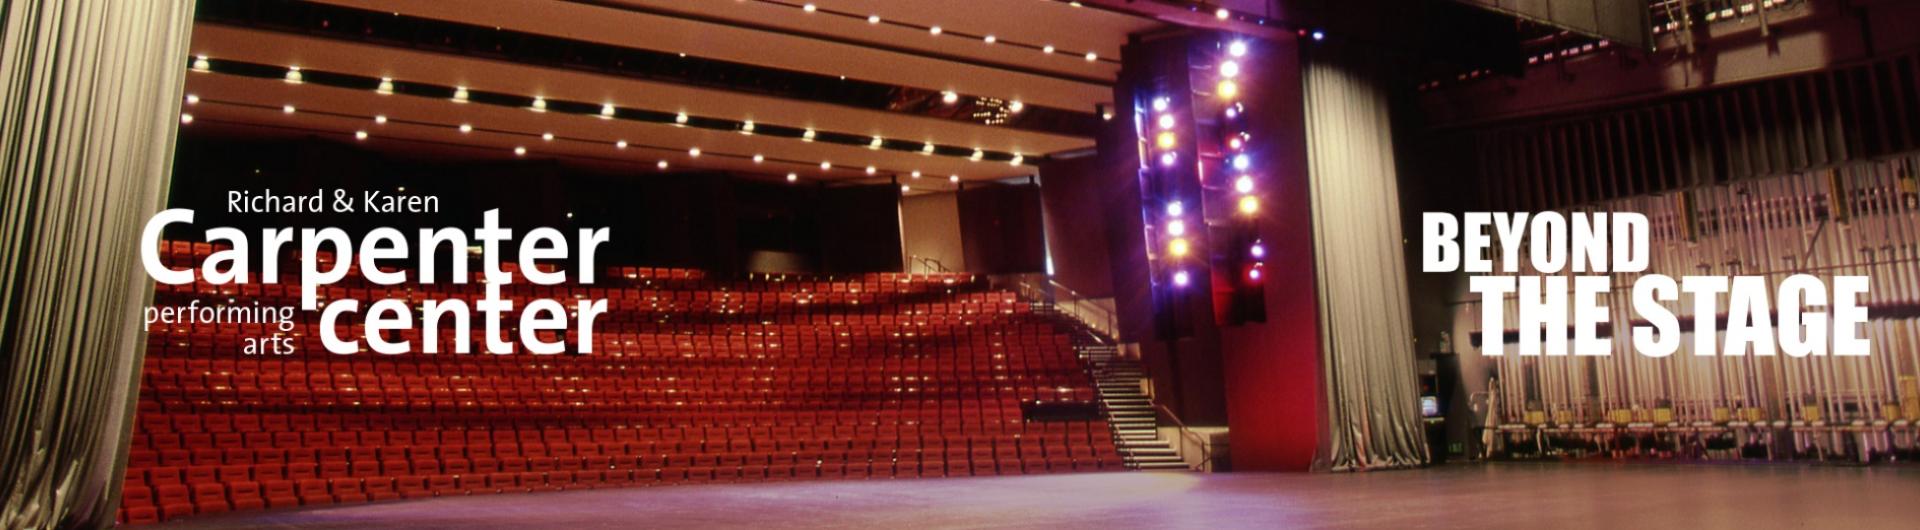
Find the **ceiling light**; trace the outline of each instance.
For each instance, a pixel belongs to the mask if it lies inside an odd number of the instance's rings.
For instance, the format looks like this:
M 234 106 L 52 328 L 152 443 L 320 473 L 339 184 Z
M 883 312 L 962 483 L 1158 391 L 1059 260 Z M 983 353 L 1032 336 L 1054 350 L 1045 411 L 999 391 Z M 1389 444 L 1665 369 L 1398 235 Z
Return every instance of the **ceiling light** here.
M 298 84 L 303 82 L 303 76 L 300 68 L 296 66 L 290 66 L 285 75 L 285 81 L 289 83 Z
M 1170 167 L 1174 165 L 1177 161 L 1177 153 L 1170 151 L 1161 154 L 1160 161 L 1163 166 Z
M 473 129 L 470 124 L 461 124 L 458 129 L 462 133 L 470 133 Z
M 1325 37 L 1324 31 L 1316 30 L 1312 32 L 1311 37 L 1314 41 L 1322 41 Z
M 1224 61 L 1219 66 L 1219 75 L 1226 78 L 1235 78 L 1240 72 L 1240 65 L 1234 61 Z
M 547 102 L 543 97 L 535 96 L 531 104 L 531 109 L 535 111 L 542 112 L 547 111 Z
M 1175 238 L 1169 243 L 1168 248 L 1169 254 L 1175 257 L 1182 257 L 1188 254 L 1191 249 L 1191 244 L 1184 238 Z
M 972 161 L 977 161 L 981 160 L 984 156 L 984 151 L 980 149 L 976 148 L 969 157 Z
M 1167 233 L 1172 236 L 1181 236 L 1185 234 L 1185 224 L 1183 220 L 1176 219 L 1169 222 L 1167 226 Z
M 830 161 L 824 161 L 820 163 L 820 168 L 823 170 L 829 170 L 833 167 Z
M 756 128 L 755 122 L 749 120 L 742 123 L 741 130 L 743 133 L 750 134 L 754 132 Z
M 922 177 L 922 172 L 918 170 L 915 170 L 910 173 L 911 178 L 917 179 Z
M 376 115 L 374 118 L 374 122 L 377 124 L 383 124 L 387 123 L 388 119 L 385 115 Z
M 196 104 L 200 102 L 200 98 L 196 95 L 192 94 L 187 94 L 185 101 L 188 104 Z
M 357 140 L 364 140 L 368 138 L 368 133 L 363 130 L 359 130 L 361 131 L 356 131 L 354 135 Z
M 194 121 L 194 117 L 190 114 L 183 113 L 180 117 L 180 122 L 183 124 L 190 124 Z
M 1254 180 L 1249 176 L 1244 176 L 1244 175 L 1235 180 L 1235 190 L 1240 193 L 1244 194 L 1253 192 L 1254 187 Z
M 910 186 L 906 185 L 901 185 L 900 189 L 902 193 L 906 193 L 911 191 L 911 190 Z
M 1237 170 L 1246 171 L 1250 166 L 1250 157 L 1246 154 L 1243 153 L 1235 156 L 1232 160 L 1232 166 Z
M 1166 204 L 1166 215 L 1171 216 L 1181 216 L 1184 212 L 1183 204 L 1179 201 L 1174 201 Z
M 923 145 L 921 152 L 929 155 L 935 153 L 936 146 L 930 142 Z
M 956 184 L 960 182 L 960 178 L 957 174 L 955 175 L 950 175 L 949 180 L 952 183 L 956 183 Z
M 1013 158 L 1009 161 L 1009 165 L 1013 166 L 1017 166 L 1021 165 L 1024 160 L 1023 155 L 1015 154 Z
M 296 108 L 291 105 L 283 105 L 282 109 L 281 109 L 283 113 L 287 114 L 291 114 L 296 112 Z
M 816 136 L 816 132 L 812 129 L 804 129 L 802 137 L 803 141 L 813 141 Z
M 553 133 L 549 132 L 541 134 L 544 141 L 552 141 L 555 137 Z
M 1169 131 L 1163 131 L 1156 136 L 1156 145 L 1162 149 L 1171 149 L 1177 145 L 1177 138 L 1175 134 Z
M 933 26 L 929 28 L 929 33 L 932 35 L 940 35 L 943 31 L 940 26 Z
M 997 37 L 993 35 L 986 35 L 982 40 L 987 44 L 993 44 L 997 42 Z
M 689 157 L 697 158 L 701 155 L 702 151 L 697 147 L 692 147 L 688 152 Z
M 1223 80 L 1216 86 L 1216 94 L 1223 98 L 1230 99 L 1237 97 L 1238 93 L 1238 84 L 1231 80 Z
M 192 67 L 194 70 L 203 72 L 210 69 L 210 65 L 209 58 L 203 54 L 195 57 Z
M 1248 45 L 1243 41 L 1234 41 L 1228 44 L 1228 54 L 1234 57 L 1242 57 L 1248 52 Z
M 1172 129 L 1176 124 L 1176 120 L 1174 116 L 1170 114 L 1161 114 L 1157 119 L 1158 126 L 1163 129 Z
M 1055 47 L 1049 43 L 1042 48 L 1043 53 L 1050 54 L 1055 53 Z
M 1227 20 L 1231 16 L 1231 12 L 1225 8 L 1220 8 L 1215 11 L 1215 15 L 1217 19 L 1222 20 Z
M 877 167 L 869 165 L 865 169 L 865 173 L 868 175 L 873 175 L 877 173 Z
M 765 157 L 759 154 L 755 154 L 752 159 L 754 163 L 760 163 L 764 162 Z
M 787 174 L 786 179 L 789 182 L 795 182 L 799 179 L 797 173 L 791 172 Z
M 376 92 L 382 94 L 391 94 L 393 91 L 393 82 L 391 78 L 382 78 L 379 84 L 376 88 Z
M 682 112 L 676 114 L 675 119 L 675 124 L 685 124 L 688 122 L 689 118 L 687 114 Z
M 462 103 L 467 102 L 469 95 L 468 88 L 461 86 L 463 87 L 458 87 L 457 86 L 452 98 L 455 102 Z
M 1248 195 L 1241 198 L 1238 202 L 1238 209 L 1244 214 L 1251 215 L 1257 213 L 1260 205 L 1258 200 L 1255 196 Z
M 869 144 L 869 148 L 874 149 L 878 149 L 882 147 L 884 143 L 883 137 L 876 136 L 872 138 Z
M 616 112 L 616 107 L 610 103 L 604 103 L 600 112 L 600 116 L 604 118 L 610 118 L 614 116 Z
M 1007 106 L 1007 110 L 1012 113 L 1018 113 L 1024 110 L 1024 103 L 1019 100 L 1012 100 Z
M 619 140 L 615 142 L 616 148 L 622 149 L 626 149 L 629 145 L 627 141 L 623 140 Z
M 655 164 L 658 169 L 664 170 L 668 169 L 670 165 L 668 161 L 664 160 L 660 160 Z
M 1170 103 L 1169 99 L 1165 97 L 1154 98 L 1151 105 L 1154 111 L 1166 111 Z
M 1174 273 L 1172 277 L 1173 282 L 1176 286 L 1180 286 L 1184 287 L 1190 283 L 1190 276 L 1188 272 L 1183 270 L 1181 270 Z
M 1097 53 L 1089 51 L 1084 55 L 1084 59 L 1089 62 L 1093 62 L 1098 60 L 1098 56 Z
M 870 15 L 867 19 L 868 24 L 877 24 L 881 22 L 881 18 L 877 15 Z
M 516 156 L 524 156 L 527 151 L 525 147 L 521 146 L 516 146 L 513 151 Z
M 811 13 L 817 11 L 817 5 L 810 3 L 803 5 L 802 9 L 807 12 Z
M 944 91 L 942 94 L 942 102 L 948 104 L 952 104 L 957 102 L 959 98 L 958 94 L 953 91 Z

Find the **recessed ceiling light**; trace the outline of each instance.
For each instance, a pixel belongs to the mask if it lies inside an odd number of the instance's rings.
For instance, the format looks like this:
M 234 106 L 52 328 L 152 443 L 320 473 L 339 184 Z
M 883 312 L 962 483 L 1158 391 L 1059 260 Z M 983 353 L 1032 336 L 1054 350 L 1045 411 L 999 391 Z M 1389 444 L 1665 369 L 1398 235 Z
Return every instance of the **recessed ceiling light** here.
M 555 137 L 553 133 L 549 132 L 542 135 L 542 139 L 545 141 L 552 141 Z
M 867 19 L 868 24 L 877 24 L 881 22 L 881 18 L 877 15 L 870 15 Z
M 1231 13 L 1228 9 L 1224 8 L 1220 8 L 1215 11 L 1215 15 L 1217 19 L 1224 20 L 1228 19 L 1231 15 Z
M 786 179 L 789 182 L 793 182 L 797 181 L 799 177 L 796 173 L 791 172 L 787 174 Z
M 682 112 L 676 114 L 675 119 L 675 124 L 686 124 L 689 118 L 687 114 Z
M 296 108 L 292 105 L 283 105 L 282 112 L 287 114 L 291 114 L 296 112 Z
M 363 130 L 359 131 L 356 131 L 354 135 L 357 140 L 364 140 L 368 138 L 368 133 Z
M 525 155 L 527 151 L 525 147 L 521 146 L 517 146 L 512 150 L 516 156 L 521 156 Z
M 917 179 L 922 177 L 922 172 L 918 170 L 911 171 L 911 178 Z
M 802 9 L 807 12 L 811 13 L 817 11 L 817 6 L 811 3 L 803 5 Z
M 388 119 L 385 115 L 376 115 L 374 118 L 374 122 L 377 124 L 383 124 L 387 123 Z
M 873 175 L 877 173 L 877 167 L 869 165 L 865 169 L 865 173 L 869 175 Z
M 1042 51 L 1047 54 L 1051 54 L 1055 52 L 1055 47 L 1050 44 L 1043 46 Z
M 1097 61 L 1098 57 L 1097 53 L 1091 51 L 1086 53 L 1084 57 L 1086 61 L 1091 62 Z
M 831 169 L 832 165 L 829 161 L 824 161 L 820 163 L 820 168 L 823 170 L 827 170 Z
M 615 142 L 615 146 L 620 149 L 626 149 L 629 145 L 627 141 L 623 140 L 619 140 Z
M 193 115 L 184 113 L 180 117 L 180 122 L 183 124 L 191 124 L 194 120 Z
M 187 104 L 196 104 L 200 102 L 199 96 L 192 94 L 188 94 L 185 100 Z
M 470 133 L 473 129 L 470 124 L 461 124 L 459 127 L 459 131 L 462 133 Z
M 604 103 L 600 112 L 600 117 L 610 118 L 614 116 L 617 108 L 611 103 Z
M 950 175 L 949 180 L 952 183 L 959 183 L 961 178 L 957 175 Z
M 458 87 L 457 86 L 452 98 L 455 102 L 462 103 L 467 102 L 469 95 L 468 88 L 461 86 L 463 87 Z
M 997 37 L 993 35 L 986 35 L 982 40 L 987 44 L 993 44 L 997 42 Z
M 957 102 L 959 98 L 958 94 L 953 91 L 944 91 L 942 94 L 942 102 L 948 104 L 952 104 Z
M 665 160 L 661 160 L 656 163 L 656 167 L 659 169 L 664 170 L 669 168 L 669 162 Z
M 943 31 L 940 26 L 933 26 L 929 28 L 930 35 L 940 35 Z
M 688 150 L 688 155 L 693 158 L 696 158 L 700 156 L 702 152 L 698 147 L 694 147 Z
M 760 163 L 764 162 L 764 156 L 759 154 L 755 154 L 752 159 L 754 163 Z
M 1018 113 L 1024 110 L 1024 103 L 1019 100 L 1013 100 L 1008 104 L 1007 109 L 1009 112 Z

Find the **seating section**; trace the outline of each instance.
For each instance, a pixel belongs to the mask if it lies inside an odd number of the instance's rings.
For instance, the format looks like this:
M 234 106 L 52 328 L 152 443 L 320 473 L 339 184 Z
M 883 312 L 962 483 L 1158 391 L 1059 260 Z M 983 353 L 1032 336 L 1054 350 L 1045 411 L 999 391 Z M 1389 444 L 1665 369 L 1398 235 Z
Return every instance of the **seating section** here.
M 194 514 L 456 495 L 713 482 L 1000 475 L 1121 469 L 1107 422 L 1025 422 L 1019 408 L 1025 400 L 1094 400 L 1091 378 L 1056 325 L 1006 292 L 991 290 L 970 275 L 873 274 L 835 277 L 762 275 L 727 280 L 684 269 L 615 268 L 591 286 L 536 286 L 519 281 L 502 289 L 518 309 L 534 298 L 606 298 L 610 309 L 595 325 L 593 354 L 484 354 L 482 326 L 475 320 L 474 354 L 445 353 L 454 339 L 452 325 L 442 331 L 443 353 L 334 355 L 319 345 L 316 313 L 296 312 L 296 354 L 242 354 L 247 339 L 278 334 L 273 324 L 157 326 L 150 330 L 121 516 L 126 523 L 150 523 Z M 264 284 L 159 286 L 155 306 L 226 305 L 298 306 L 298 283 Z M 479 283 L 388 287 L 354 282 L 323 287 L 322 299 L 436 299 L 480 297 Z M 176 269 L 196 265 L 216 249 L 205 243 L 171 242 L 164 253 Z M 341 319 L 344 337 L 362 336 L 356 319 Z M 509 312 L 502 336 L 518 336 Z M 418 330 L 400 334 L 419 345 Z

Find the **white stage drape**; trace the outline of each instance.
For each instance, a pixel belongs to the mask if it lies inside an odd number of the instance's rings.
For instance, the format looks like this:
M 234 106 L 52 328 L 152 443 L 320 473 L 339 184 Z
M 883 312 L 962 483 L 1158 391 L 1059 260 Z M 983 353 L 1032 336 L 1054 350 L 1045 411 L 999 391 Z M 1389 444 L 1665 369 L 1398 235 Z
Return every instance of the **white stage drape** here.
M 6 103 L 0 117 L 0 386 L 0 528 L 100 528 L 114 524 L 144 343 L 140 312 L 153 291 L 137 260 L 138 237 L 145 220 L 163 204 L 171 165 L 194 6 L 193 0 L 7 0 L 0 4 L 0 99 Z
M 1308 59 L 1305 73 L 1309 160 L 1323 346 L 1323 380 L 1327 393 L 1327 436 L 1316 459 L 1316 469 L 1351 470 L 1415 466 L 1429 461 L 1419 413 L 1396 172 L 1387 98 L 1374 77 L 1336 57 Z

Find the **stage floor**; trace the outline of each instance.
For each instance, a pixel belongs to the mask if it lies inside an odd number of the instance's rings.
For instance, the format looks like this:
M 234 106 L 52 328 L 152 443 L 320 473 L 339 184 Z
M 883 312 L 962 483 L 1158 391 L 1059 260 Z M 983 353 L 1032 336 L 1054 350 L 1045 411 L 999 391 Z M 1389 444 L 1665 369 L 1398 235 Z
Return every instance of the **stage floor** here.
M 757 527 L 802 528 L 877 527 L 900 528 L 1274 528 L 1536 528 L 1554 530 L 1582 528 L 1842 528 L 1858 530 L 1920 526 L 1920 468 L 1902 465 L 1865 468 L 1794 465 L 1494 464 L 1358 474 L 1313 474 L 1136 472 L 980 478 L 792 482 L 625 488 L 542 493 L 453 497 L 362 505 L 191 518 L 151 527 L 158 529 L 389 529 L 454 528 L 467 529 Z

